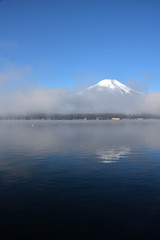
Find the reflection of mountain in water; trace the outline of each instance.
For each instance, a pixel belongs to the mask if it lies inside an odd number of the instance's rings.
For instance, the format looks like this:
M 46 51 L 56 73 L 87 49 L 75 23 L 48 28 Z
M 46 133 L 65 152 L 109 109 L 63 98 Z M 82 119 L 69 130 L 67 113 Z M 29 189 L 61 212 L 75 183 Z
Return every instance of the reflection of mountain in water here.
M 40 121 L 35 123 L 35 121 L 0 121 L 0 172 L 12 175 L 27 177 L 32 174 L 32 167 L 42 164 L 58 165 L 61 164 L 67 168 L 69 163 L 68 158 L 73 165 L 79 164 L 77 165 L 87 169 L 87 162 L 94 158 L 98 162 L 109 163 L 116 162 L 122 158 L 127 158 L 129 153 L 128 160 L 132 162 L 138 161 L 138 157 L 135 158 L 136 149 L 144 148 L 145 149 L 160 149 L 160 139 L 159 135 L 160 129 L 160 121 L 152 121 L 74 121 Z M 9 157 L 11 154 L 12 158 Z
M 125 147 L 121 147 L 123 148 L 116 149 L 112 149 L 104 151 L 97 152 L 97 157 L 103 161 L 100 162 L 105 163 L 113 163 L 117 162 L 120 158 L 124 158 L 127 157 L 128 153 L 129 155 L 130 149 L 131 148 Z

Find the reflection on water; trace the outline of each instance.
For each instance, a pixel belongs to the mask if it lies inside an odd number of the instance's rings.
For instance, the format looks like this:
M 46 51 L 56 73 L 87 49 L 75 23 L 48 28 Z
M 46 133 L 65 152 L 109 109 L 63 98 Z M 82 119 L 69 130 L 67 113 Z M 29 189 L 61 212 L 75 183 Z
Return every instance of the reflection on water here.
M 125 121 L 19 121 L 0 121 L 0 210 L 1 212 L 0 221 L 4 234 L 8 234 L 9 237 L 25 233 L 29 236 L 53 233 L 55 237 L 59 236 L 64 238 L 68 234 L 75 239 L 79 236 L 88 239 L 94 236 L 106 239 L 106 235 L 111 239 L 127 239 L 150 236 L 155 239 L 159 239 L 159 232 L 160 206 L 159 202 L 160 198 L 160 134 L 160 121 Z
M 119 160 L 121 159 L 119 158 L 123 158 L 127 157 L 128 154 L 129 156 L 130 149 L 127 147 L 122 147 L 118 149 L 110 149 L 106 151 L 100 151 L 98 152 L 97 150 L 97 158 L 101 159 L 102 161 L 100 162 L 105 163 L 115 163 Z

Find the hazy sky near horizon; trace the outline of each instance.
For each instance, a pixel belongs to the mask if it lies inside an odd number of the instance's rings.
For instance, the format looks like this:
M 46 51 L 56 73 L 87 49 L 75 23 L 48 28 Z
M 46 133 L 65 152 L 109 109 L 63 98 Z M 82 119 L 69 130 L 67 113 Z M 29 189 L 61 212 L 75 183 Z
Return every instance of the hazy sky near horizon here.
M 143 91 L 160 91 L 160 6 L 160 2 L 156 0 L 136 0 L 132 1 L 120 0 L 122 1 L 114 0 L 110 1 L 104 0 L 80 0 L 82 1 L 64 0 L 0 0 L 0 81 L 1 85 L 8 81 L 8 88 L 14 89 L 22 85 L 28 84 L 42 86 L 48 88 L 67 88 L 86 87 L 105 78 L 113 78 L 118 80 L 123 83 Z

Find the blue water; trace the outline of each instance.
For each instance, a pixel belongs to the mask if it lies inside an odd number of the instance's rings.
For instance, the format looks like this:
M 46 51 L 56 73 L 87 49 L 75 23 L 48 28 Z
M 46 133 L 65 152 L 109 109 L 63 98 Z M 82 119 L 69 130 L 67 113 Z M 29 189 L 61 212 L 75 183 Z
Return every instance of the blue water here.
M 25 238 L 30 239 L 34 237 L 48 239 L 91 239 L 95 237 L 101 239 L 144 239 L 148 237 L 155 239 L 160 239 L 160 232 L 159 228 L 160 222 L 160 121 L 147 120 L 143 121 L 130 120 L 112 121 L 0 121 L 0 229 L 1 239 Z

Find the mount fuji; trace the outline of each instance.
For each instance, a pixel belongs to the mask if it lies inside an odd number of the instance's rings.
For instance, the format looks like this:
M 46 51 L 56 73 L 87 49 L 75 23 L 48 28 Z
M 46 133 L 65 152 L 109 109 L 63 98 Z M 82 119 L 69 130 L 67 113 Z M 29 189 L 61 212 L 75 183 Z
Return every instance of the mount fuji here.
M 106 93 L 113 95 L 133 95 L 142 94 L 142 93 L 137 91 L 133 89 L 128 87 L 125 85 L 121 83 L 117 80 L 113 79 L 105 79 L 103 80 L 102 80 L 96 84 L 89 87 L 85 89 L 80 93 L 84 94 L 82 93 L 97 92 L 102 92 L 108 94 Z

